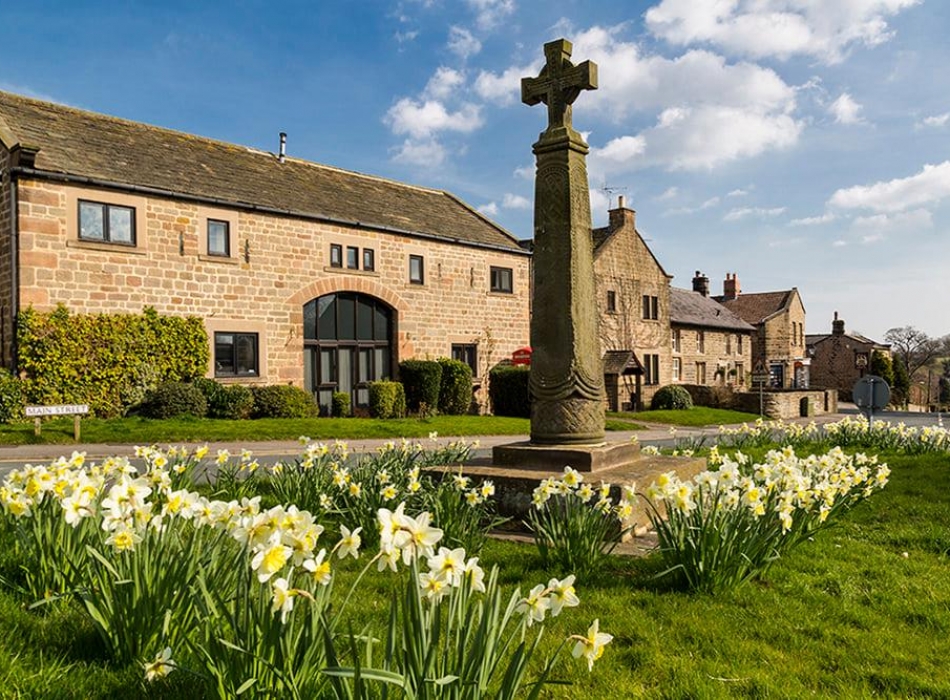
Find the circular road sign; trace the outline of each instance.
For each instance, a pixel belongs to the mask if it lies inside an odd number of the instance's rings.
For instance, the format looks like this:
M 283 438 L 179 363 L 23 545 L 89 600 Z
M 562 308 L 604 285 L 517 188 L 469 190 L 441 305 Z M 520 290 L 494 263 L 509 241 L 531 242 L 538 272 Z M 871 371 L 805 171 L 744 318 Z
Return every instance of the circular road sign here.
M 857 407 L 862 409 L 881 410 L 888 405 L 890 397 L 890 388 L 885 380 L 878 376 L 868 375 L 857 381 L 853 388 L 853 400 Z

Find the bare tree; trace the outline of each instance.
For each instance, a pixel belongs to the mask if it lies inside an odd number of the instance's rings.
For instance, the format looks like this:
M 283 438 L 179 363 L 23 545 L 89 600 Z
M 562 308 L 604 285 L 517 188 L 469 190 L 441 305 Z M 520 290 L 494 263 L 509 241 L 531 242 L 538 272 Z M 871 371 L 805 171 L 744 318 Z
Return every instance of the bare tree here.
M 888 330 L 885 335 L 885 341 L 891 344 L 893 353 L 903 362 L 909 376 L 913 377 L 918 370 L 928 364 L 939 355 L 944 344 L 941 339 L 931 338 L 924 332 L 917 329 L 912 326 L 905 326 Z

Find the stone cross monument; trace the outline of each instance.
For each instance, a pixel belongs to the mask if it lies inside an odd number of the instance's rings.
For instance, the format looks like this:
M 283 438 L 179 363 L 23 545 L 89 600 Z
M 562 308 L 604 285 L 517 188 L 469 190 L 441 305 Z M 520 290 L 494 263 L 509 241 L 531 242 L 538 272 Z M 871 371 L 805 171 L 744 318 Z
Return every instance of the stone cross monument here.
M 581 91 L 597 88 L 597 66 L 588 60 L 576 66 L 570 62 L 572 44 L 563 39 L 544 44 L 546 63 L 538 77 L 522 79 L 522 101 L 531 106 L 543 101 L 548 111 L 548 126 L 533 147 L 537 162 L 535 197 L 532 314 L 530 332 L 532 351 L 530 379 L 532 444 L 593 445 L 604 441 L 604 382 L 598 330 L 599 316 L 596 308 L 589 189 L 585 158 L 590 148 L 572 125 L 572 104 Z

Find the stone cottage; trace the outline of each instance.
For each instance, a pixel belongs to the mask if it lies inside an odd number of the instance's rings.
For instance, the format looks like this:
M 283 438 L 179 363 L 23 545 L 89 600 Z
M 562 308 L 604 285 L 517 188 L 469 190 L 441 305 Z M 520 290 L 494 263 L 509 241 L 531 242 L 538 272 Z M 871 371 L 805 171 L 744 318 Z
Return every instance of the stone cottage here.
M 448 192 L 405 184 L 289 157 L 283 147 L 272 153 L 0 92 L 0 352 L 4 366 L 16 367 L 15 320 L 20 309 L 51 310 L 63 304 L 73 313 L 140 312 L 149 305 L 162 314 L 201 317 L 206 327 L 212 360 L 207 375 L 226 382 L 294 384 L 312 392 L 324 408 L 335 390 L 350 393 L 354 407 L 368 404 L 368 381 L 393 376 L 398 362 L 406 358 L 451 356 L 469 363 L 477 376 L 528 341 L 529 256 L 506 231 Z
M 890 345 L 879 343 L 855 332 L 846 332 L 844 320 L 835 311 L 831 334 L 810 334 L 806 336 L 806 345 L 808 354 L 811 358 L 810 372 L 812 385 L 817 388 L 837 389 L 840 400 L 850 401 L 854 384 L 860 379 L 870 373 L 871 358 L 874 351 L 878 351 L 890 355 Z

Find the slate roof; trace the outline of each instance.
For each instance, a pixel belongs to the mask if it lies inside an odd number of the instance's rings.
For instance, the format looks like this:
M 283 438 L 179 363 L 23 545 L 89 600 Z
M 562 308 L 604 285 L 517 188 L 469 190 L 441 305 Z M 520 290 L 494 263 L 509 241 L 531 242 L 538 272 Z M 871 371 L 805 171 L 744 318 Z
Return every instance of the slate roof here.
M 283 163 L 272 153 L 6 93 L 0 91 L 0 138 L 9 148 L 11 138 L 24 146 L 39 147 L 34 166 L 38 172 L 92 179 L 92 184 L 145 188 L 174 197 L 182 195 L 219 204 L 332 221 L 524 253 L 513 236 L 451 194 L 287 157 Z
M 889 349 L 890 345 L 877 342 L 855 332 L 847 332 L 836 337 L 843 337 L 848 338 L 862 344 L 870 345 L 877 349 Z M 836 336 L 832 334 L 805 334 L 806 346 L 812 346 Z
M 754 332 L 754 327 L 743 320 L 729 309 L 714 299 L 690 290 L 671 287 L 670 292 L 670 321 L 674 324 L 749 332 Z
M 782 291 L 758 293 L 740 294 L 737 298 L 728 300 L 721 297 L 713 297 L 717 301 L 748 323 L 755 325 L 778 313 L 786 308 L 790 302 L 795 289 Z
M 610 350 L 605 352 L 604 359 L 604 374 L 609 375 L 622 375 L 643 374 L 644 370 L 642 365 L 634 352 L 629 350 Z

